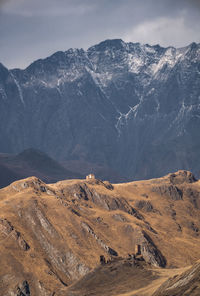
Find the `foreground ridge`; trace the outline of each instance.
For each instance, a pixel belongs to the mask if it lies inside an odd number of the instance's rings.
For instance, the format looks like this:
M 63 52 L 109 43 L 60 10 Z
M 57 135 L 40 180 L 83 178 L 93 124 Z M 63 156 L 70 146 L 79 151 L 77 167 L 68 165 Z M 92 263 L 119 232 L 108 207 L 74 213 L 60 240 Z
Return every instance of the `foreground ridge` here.
M 143 295 L 165 295 L 165 290 L 175 286 L 175 282 L 181 282 L 185 277 L 189 279 L 187 269 L 199 259 L 199 245 L 200 183 L 190 171 L 179 171 L 157 179 L 116 184 L 92 178 L 60 181 L 53 184 L 47 184 L 35 177 L 19 180 L 0 190 L 0 253 L 1 257 L 0 282 L 0 295 L 42 295 L 91 295 L 92 291 L 96 295 L 117 295 L 130 292 L 132 296 L 142 291 Z M 180 281 L 177 277 L 163 284 L 170 277 L 180 274 Z M 198 279 L 198 264 L 195 272 Z M 181 285 L 177 292 L 182 291 Z M 187 286 L 190 290 L 190 281 Z M 150 288 L 145 292 L 146 286 Z

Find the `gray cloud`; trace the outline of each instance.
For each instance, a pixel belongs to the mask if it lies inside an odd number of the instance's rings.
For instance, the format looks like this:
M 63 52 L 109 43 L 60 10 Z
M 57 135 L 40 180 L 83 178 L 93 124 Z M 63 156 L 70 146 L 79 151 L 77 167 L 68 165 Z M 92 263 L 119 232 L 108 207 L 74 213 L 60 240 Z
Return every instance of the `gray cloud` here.
M 6 0 L 0 0 L 0 10 L 1 8 L 6 2 Z
M 196 7 L 200 9 L 200 1 L 198 0 L 187 0 L 188 4 Z
M 85 2 L 81 2 L 76 0 L 73 1 L 69 0 L 65 1 L 61 0 L 57 0 L 55 4 L 55 0 L 46 0 L 42 1 L 38 0 L 34 0 L 29 1 L 21 0 L 15 1 L 17 0 L 9 0 L 4 7 L 4 13 L 8 15 L 15 15 L 28 17 L 47 16 L 45 17 L 76 15 L 80 15 L 84 14 L 88 11 L 91 11 L 95 5 L 91 2 L 90 4 Z
M 123 36 L 124 40 L 129 42 L 135 40 L 144 44 L 147 39 L 149 44 L 155 44 L 155 40 L 157 40 L 157 43 L 163 46 L 173 46 L 173 40 L 176 40 L 176 46 L 181 47 L 185 45 L 194 41 L 199 32 L 199 28 L 192 28 L 188 27 L 184 20 L 184 16 L 180 16 L 174 19 L 172 18 L 163 17 L 157 18 L 153 20 L 144 22 L 138 25 L 133 27 L 133 29 L 129 31 Z
M 0 61 L 9 67 L 24 67 L 36 59 L 47 56 L 58 50 L 66 50 L 71 47 L 79 47 L 87 48 L 92 45 L 106 39 L 117 38 L 122 38 L 128 41 L 155 44 L 159 43 L 164 46 L 172 45 L 180 47 L 188 44 L 193 41 L 200 42 L 199 35 L 200 20 L 199 15 L 199 1 L 195 0 L 96 0 L 21 0 L 8 0 L 5 2 L 0 0 L 1 9 L 0 26 Z

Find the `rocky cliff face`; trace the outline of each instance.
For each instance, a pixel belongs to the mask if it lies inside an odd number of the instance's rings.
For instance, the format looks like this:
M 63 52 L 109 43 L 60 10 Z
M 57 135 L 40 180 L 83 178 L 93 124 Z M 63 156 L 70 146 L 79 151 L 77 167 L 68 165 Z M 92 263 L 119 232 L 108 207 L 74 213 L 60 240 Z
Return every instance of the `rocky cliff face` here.
M 0 64 L 0 116 L 1 120 L 0 131 L 1 136 L 0 151 L 16 153 L 30 147 L 39 149 L 60 160 L 72 160 L 77 159 L 97 163 L 105 164 L 116 170 L 122 175 L 131 179 L 155 177 L 177 169 L 191 169 L 198 174 L 199 145 L 198 129 L 200 122 L 200 45 L 193 43 L 182 49 L 168 48 L 163 48 L 158 45 L 154 46 L 126 43 L 121 40 L 107 40 L 86 50 L 81 49 L 71 49 L 65 52 L 58 52 L 43 60 L 38 60 L 24 70 L 9 70 Z

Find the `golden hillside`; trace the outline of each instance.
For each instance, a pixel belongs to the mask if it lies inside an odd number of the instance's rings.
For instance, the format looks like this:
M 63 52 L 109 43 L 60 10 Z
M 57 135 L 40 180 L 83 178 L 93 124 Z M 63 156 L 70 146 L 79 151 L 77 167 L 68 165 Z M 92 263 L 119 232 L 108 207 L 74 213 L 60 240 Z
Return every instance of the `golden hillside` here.
M 67 180 L 47 185 L 37 178 L 33 177 L 18 181 L 0 190 L 0 254 L 1 258 L 0 277 L 0 295 L 29 295 L 33 296 L 44 295 L 50 296 L 55 295 L 151 295 L 169 277 L 182 273 L 191 265 L 200 258 L 200 240 L 199 236 L 200 222 L 200 181 L 196 180 L 190 172 L 180 171 L 162 178 L 121 184 L 112 184 L 98 180 Z M 133 255 L 137 244 L 141 249 L 141 255 L 136 258 Z M 100 265 L 100 256 L 104 257 L 107 264 Z

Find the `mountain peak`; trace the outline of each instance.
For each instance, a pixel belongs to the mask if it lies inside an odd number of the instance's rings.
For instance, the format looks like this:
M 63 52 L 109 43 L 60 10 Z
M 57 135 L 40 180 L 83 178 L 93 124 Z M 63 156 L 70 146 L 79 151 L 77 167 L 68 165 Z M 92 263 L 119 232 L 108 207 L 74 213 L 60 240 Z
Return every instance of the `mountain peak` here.
M 17 155 L 18 158 L 27 159 L 28 159 L 34 155 L 45 157 L 47 157 L 47 155 L 45 153 L 38 149 L 32 148 L 28 148 L 24 150 Z
M 11 75 L 0 74 L 0 96 L 2 104 L 0 109 L 1 121 L 1 139 L 0 151 L 17 153 L 30 145 L 34 147 L 43 147 L 44 152 L 59 160 L 81 160 L 90 163 L 105 165 L 129 179 L 140 179 L 156 177 L 171 171 L 179 169 L 191 169 L 198 176 L 198 152 L 199 143 L 198 130 L 200 114 L 199 101 L 199 51 L 195 43 L 185 49 L 176 49 L 172 47 L 165 48 L 158 45 L 142 45 L 138 43 L 126 43 L 120 39 L 108 39 L 90 48 L 87 52 L 82 49 L 70 49 L 64 52 L 58 52 L 46 59 L 37 61 L 26 70 L 10 71 Z M 189 156 L 188 153 L 191 149 L 191 142 L 197 150 Z M 177 158 L 176 146 L 181 147 Z M 21 102 L 24 102 L 23 110 Z
M 109 48 L 110 49 L 123 49 L 126 45 L 126 43 L 121 39 L 107 39 L 107 40 L 100 42 L 100 43 L 89 48 L 88 51 L 95 50 L 99 51 L 103 51 Z

